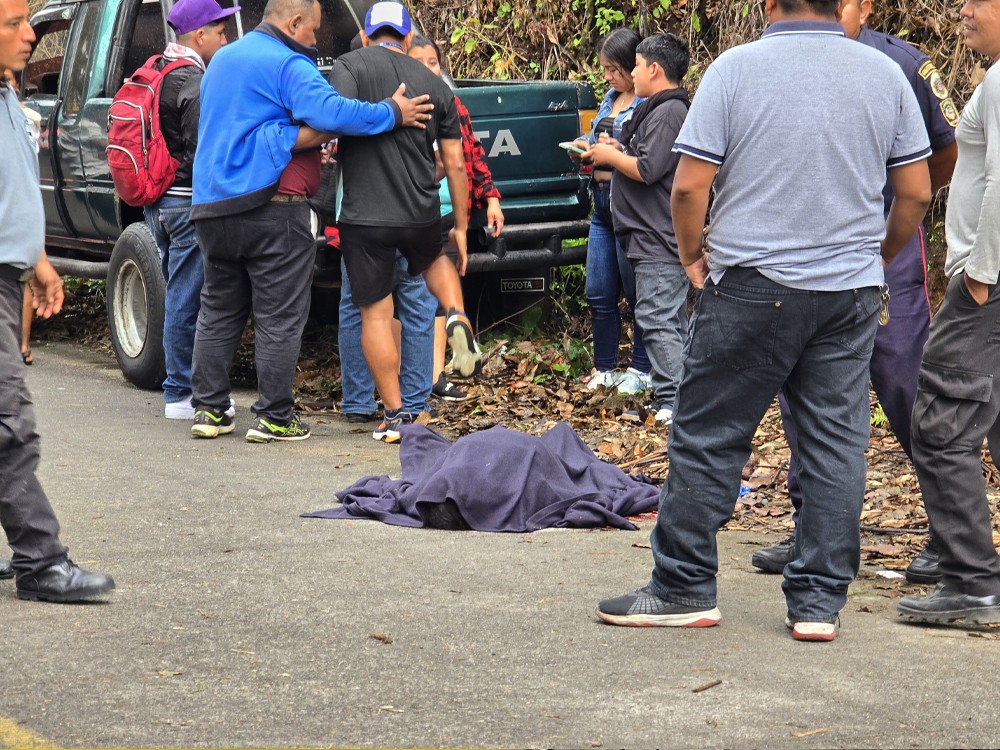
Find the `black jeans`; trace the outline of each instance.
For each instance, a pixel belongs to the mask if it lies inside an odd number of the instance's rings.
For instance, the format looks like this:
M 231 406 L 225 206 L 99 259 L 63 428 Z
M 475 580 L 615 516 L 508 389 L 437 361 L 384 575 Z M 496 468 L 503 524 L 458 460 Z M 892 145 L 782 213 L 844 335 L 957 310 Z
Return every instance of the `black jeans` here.
M 59 524 L 47 497 L 35 475 L 40 456 L 39 442 L 31 400 L 24 378 L 25 368 L 20 351 L 20 333 L 23 285 L 15 281 L 0 278 L 0 522 L 13 551 L 12 564 L 18 576 L 34 573 L 66 558 L 66 549 L 59 540 Z
M 716 605 L 717 531 L 731 518 L 756 429 L 783 384 L 800 430 L 800 478 L 804 500 L 797 538 L 797 559 L 786 567 L 783 584 L 789 616 L 798 621 L 832 622 L 846 602 L 847 589 L 860 565 L 859 520 L 866 478 L 865 450 L 869 441 L 868 370 L 881 299 L 878 287 L 834 292 L 812 292 L 787 288 L 748 268 L 731 268 L 717 286 L 708 282 L 696 305 L 669 440 L 669 473 L 651 541 L 655 565 L 650 586 L 659 597 L 677 604 L 709 608 Z
M 309 206 L 305 203 L 269 203 L 259 208 L 237 215 L 195 221 L 204 260 L 205 278 L 195 340 L 192 371 L 192 404 L 223 411 L 229 407 L 230 388 L 229 371 L 250 312 L 254 313 L 255 359 L 258 381 L 258 399 L 252 407 L 253 414 L 284 423 L 293 416 L 293 383 L 300 351 L 302 334 L 308 315 L 316 247 L 310 230 Z
M 913 459 L 930 523 L 940 547 L 940 568 L 945 584 L 964 593 L 977 596 L 1000 595 L 1000 559 L 993 544 L 990 508 L 981 465 L 983 440 L 988 437 L 994 461 L 1000 459 L 1000 284 L 993 287 L 986 303 L 980 307 L 969 295 L 961 273 L 950 281 L 942 306 L 931 322 L 930 336 L 925 347 L 911 429 Z

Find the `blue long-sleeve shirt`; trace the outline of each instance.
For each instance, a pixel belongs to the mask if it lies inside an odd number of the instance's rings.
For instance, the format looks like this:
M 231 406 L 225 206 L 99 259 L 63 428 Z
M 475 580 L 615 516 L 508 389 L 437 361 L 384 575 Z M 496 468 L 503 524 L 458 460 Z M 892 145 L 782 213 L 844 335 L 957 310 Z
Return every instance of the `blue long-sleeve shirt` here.
M 303 47 L 266 22 L 246 36 L 216 52 L 202 80 L 198 145 L 194 161 L 192 218 L 197 219 L 237 214 L 264 204 L 275 193 L 281 174 L 289 163 L 300 126 L 307 125 L 319 131 L 345 135 L 373 135 L 391 130 L 401 123 L 401 112 L 391 100 L 371 103 L 341 97 L 320 72 L 308 48 Z

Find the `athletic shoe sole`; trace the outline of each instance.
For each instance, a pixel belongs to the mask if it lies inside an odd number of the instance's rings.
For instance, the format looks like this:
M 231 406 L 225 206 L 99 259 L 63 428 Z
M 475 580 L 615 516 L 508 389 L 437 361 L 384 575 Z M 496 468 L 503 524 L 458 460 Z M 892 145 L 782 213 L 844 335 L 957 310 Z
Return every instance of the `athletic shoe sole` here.
M 679 627 L 698 628 L 718 625 L 721 620 L 721 612 L 717 607 L 710 610 L 700 611 L 690 613 L 662 615 L 645 614 L 615 615 L 596 610 L 597 617 L 603 621 L 615 625 L 633 627 Z
M 433 397 L 443 401 L 452 402 L 463 402 L 472 399 L 472 395 L 467 393 L 462 396 L 457 396 L 437 394 L 432 392 Z
M 236 425 L 232 424 L 219 426 L 204 424 L 193 425 L 191 431 L 193 437 L 210 439 L 222 434 L 228 434 L 234 431 Z
M 945 625 L 995 625 L 1000 624 L 1000 607 L 988 607 L 932 612 L 909 608 L 899 603 L 897 610 L 901 619 L 908 622 Z
M 448 343 L 453 352 L 452 367 L 463 377 L 470 377 L 478 375 L 482 368 L 482 355 L 475 341 L 471 328 L 462 316 L 454 315 L 449 318 L 446 329 Z
M 250 427 L 245 436 L 245 441 L 255 443 L 286 442 L 292 442 L 305 440 L 311 438 L 311 433 L 291 436 L 279 436 L 272 433 L 262 432 Z
M 793 638 L 798 641 L 819 642 L 832 642 L 836 637 L 839 630 L 839 621 L 834 623 L 800 622 L 793 623 L 790 619 L 786 617 L 785 622 L 786 627 L 791 629 Z

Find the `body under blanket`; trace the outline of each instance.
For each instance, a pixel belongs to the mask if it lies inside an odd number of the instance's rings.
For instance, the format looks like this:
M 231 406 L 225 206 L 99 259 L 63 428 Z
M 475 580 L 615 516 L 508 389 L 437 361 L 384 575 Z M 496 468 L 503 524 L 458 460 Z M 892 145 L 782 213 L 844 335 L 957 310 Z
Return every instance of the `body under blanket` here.
M 540 438 L 497 426 L 465 436 L 453 443 L 421 424 L 404 427 L 400 449 L 402 476 L 397 481 L 385 476 L 367 476 L 337 494 L 342 506 L 302 516 L 340 519 L 369 518 L 395 525 L 414 527 L 460 528 L 497 532 L 529 532 L 544 528 L 588 528 L 608 526 L 632 530 L 638 529 L 627 517 L 656 510 L 660 490 L 647 480 L 631 478 L 617 467 L 599 459 L 568 425 L 561 422 Z

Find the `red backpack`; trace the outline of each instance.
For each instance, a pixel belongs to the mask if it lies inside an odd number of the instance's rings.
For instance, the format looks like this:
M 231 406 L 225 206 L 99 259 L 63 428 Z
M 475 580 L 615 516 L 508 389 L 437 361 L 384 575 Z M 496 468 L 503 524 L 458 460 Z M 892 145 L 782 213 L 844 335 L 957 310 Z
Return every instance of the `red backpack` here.
M 182 59 L 170 62 L 159 71 L 156 67 L 162 56 L 154 55 L 127 80 L 114 97 L 109 109 L 107 159 L 116 190 L 123 201 L 132 206 L 148 206 L 158 201 L 173 183 L 179 163 L 169 152 L 159 122 L 159 98 L 163 81 L 170 72 L 187 65 L 196 65 L 193 61 Z

